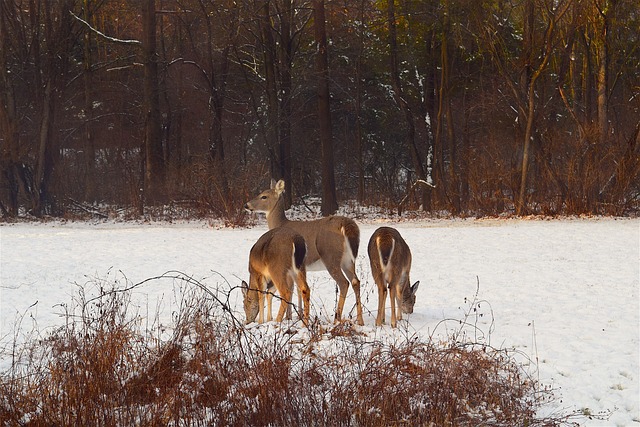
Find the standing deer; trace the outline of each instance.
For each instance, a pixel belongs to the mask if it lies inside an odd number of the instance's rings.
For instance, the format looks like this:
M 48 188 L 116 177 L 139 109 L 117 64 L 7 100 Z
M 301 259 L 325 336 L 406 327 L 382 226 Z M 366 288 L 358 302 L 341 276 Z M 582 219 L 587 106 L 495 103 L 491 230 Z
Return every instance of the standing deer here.
M 416 298 L 416 292 L 419 285 L 419 281 L 411 286 L 409 277 L 412 258 L 409 247 L 398 231 L 389 227 L 380 227 L 374 232 L 369 241 L 368 252 L 372 273 L 379 292 L 378 311 L 376 321 L 376 326 L 382 325 L 385 321 L 385 306 L 387 290 L 389 290 L 391 305 L 391 327 L 396 328 L 397 320 L 402 320 L 402 313 L 412 314 Z M 396 301 L 398 312 L 396 316 Z
M 283 194 L 285 186 L 284 180 L 280 180 L 269 189 L 262 192 L 255 198 L 244 205 L 246 210 L 265 213 L 269 229 L 273 229 L 278 227 L 291 229 L 302 235 L 307 244 L 307 253 L 305 259 L 305 263 L 309 270 L 319 269 L 323 266 L 337 283 L 340 290 L 338 305 L 335 314 L 335 322 L 340 321 L 349 285 L 350 283 L 355 293 L 357 312 L 357 324 L 364 325 L 360 295 L 360 282 L 355 272 L 355 260 L 358 252 L 360 233 L 358 226 L 352 219 L 340 216 L 332 216 L 310 221 L 293 221 L 286 218 Z
M 264 299 L 266 293 L 268 302 L 268 321 L 271 320 L 271 295 L 268 288 L 271 283 L 277 290 L 281 298 L 280 307 L 276 319 L 279 323 L 287 312 L 287 319 L 291 319 L 290 305 L 295 281 L 298 287 L 298 295 L 302 297 L 304 308 L 303 322 L 308 325 L 310 306 L 310 291 L 306 279 L 306 271 L 304 263 L 306 252 L 306 244 L 303 237 L 291 229 L 283 228 L 270 230 L 261 236 L 250 250 L 249 261 L 250 285 L 243 281 L 242 286 L 246 319 L 247 324 L 254 321 L 259 313 L 258 323 L 264 323 Z

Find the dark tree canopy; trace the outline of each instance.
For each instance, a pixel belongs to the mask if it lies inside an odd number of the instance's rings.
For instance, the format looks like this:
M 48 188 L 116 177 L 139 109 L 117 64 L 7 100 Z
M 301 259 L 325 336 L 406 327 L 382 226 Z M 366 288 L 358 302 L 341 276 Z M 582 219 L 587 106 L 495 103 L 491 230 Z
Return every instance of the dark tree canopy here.
M 339 202 L 351 199 L 367 204 L 467 215 L 524 214 L 637 214 L 640 199 L 640 4 L 635 0 L 525 0 L 520 2 L 443 0 L 325 1 L 299 0 L 118 0 L 0 1 L 0 214 L 4 219 L 24 214 L 61 216 L 78 206 L 121 206 L 141 214 L 148 206 L 179 204 L 195 208 L 199 213 L 224 217 L 236 216 L 249 195 L 266 186 L 271 178 L 285 178 L 288 197 L 320 195 L 329 214 Z

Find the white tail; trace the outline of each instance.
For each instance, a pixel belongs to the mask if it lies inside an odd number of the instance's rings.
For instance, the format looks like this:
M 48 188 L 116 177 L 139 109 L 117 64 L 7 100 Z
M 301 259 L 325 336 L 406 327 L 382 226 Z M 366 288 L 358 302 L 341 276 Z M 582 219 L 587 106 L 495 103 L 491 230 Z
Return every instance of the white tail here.
M 355 272 L 355 260 L 358 252 L 360 233 L 358 226 L 352 219 L 340 216 L 332 216 L 310 221 L 291 221 L 286 218 L 282 194 L 285 186 L 284 181 L 280 180 L 269 189 L 262 192 L 255 198 L 245 204 L 245 209 L 254 212 L 261 212 L 266 214 L 269 229 L 274 229 L 280 227 L 291 229 L 302 235 L 307 243 L 307 253 L 305 259 L 305 266 L 318 265 L 319 260 L 337 283 L 340 290 L 340 295 L 335 315 L 335 320 L 340 322 L 349 284 L 351 284 L 355 294 L 357 310 L 357 324 L 364 325 L 360 295 L 360 282 Z
M 403 312 L 409 314 L 413 312 L 419 281 L 411 286 L 409 279 L 412 259 L 410 249 L 398 231 L 389 227 L 380 227 L 371 236 L 368 246 L 368 252 L 373 277 L 379 291 L 378 311 L 376 321 L 377 327 L 385 323 L 385 306 L 387 290 L 389 290 L 391 305 L 391 326 L 395 328 L 397 324 L 397 319 L 401 321 Z
M 246 316 L 246 323 L 254 322 L 259 313 L 258 323 L 264 323 L 264 299 L 266 294 L 268 301 L 268 320 L 271 320 L 271 295 L 267 289 L 271 282 L 277 290 L 281 299 L 280 307 L 276 319 L 279 323 L 287 312 L 287 318 L 291 320 L 291 313 L 290 306 L 293 292 L 294 282 L 298 284 L 298 296 L 303 299 L 304 309 L 303 320 L 306 326 L 309 318 L 310 304 L 310 291 L 306 279 L 306 271 L 304 263 L 306 252 L 306 246 L 303 236 L 289 229 L 278 228 L 269 231 L 261 236 L 251 249 L 249 257 L 249 266 L 250 280 L 249 284 L 243 281 L 242 288 L 244 299 L 244 308 Z

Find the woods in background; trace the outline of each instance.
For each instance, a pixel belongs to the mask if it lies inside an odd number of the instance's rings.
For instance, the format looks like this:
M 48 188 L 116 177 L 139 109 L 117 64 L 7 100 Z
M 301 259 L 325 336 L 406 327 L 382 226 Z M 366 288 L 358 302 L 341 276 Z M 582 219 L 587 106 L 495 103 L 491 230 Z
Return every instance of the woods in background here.
M 490 0 L 474 2 L 463 0 L 341 0 L 5 0 L 0 3 L 0 213 L 4 218 L 23 214 L 60 216 L 76 204 L 128 206 L 143 214 L 146 206 L 180 203 L 217 216 L 233 216 L 248 198 L 272 178 L 286 180 L 288 196 L 321 194 L 323 214 L 333 213 L 341 200 L 352 199 L 366 205 L 396 206 L 404 199 L 407 207 L 461 215 L 526 214 L 636 214 L 640 198 L 640 4 L 635 0 Z M 417 180 L 434 185 L 414 185 Z

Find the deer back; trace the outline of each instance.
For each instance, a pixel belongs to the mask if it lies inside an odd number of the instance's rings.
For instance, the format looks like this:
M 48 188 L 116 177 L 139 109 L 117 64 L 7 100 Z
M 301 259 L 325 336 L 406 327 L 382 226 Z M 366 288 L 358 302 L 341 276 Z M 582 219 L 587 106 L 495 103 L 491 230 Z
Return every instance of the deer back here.
M 378 286 L 388 287 L 390 292 L 394 292 L 399 299 L 401 310 L 406 313 L 412 313 L 416 299 L 416 295 L 419 285 L 419 281 L 410 285 L 410 274 L 412 258 L 410 249 L 398 231 L 390 227 L 379 227 L 371 237 L 368 246 L 368 253 L 373 276 Z M 392 318 L 392 323 L 396 320 Z
M 357 225 L 354 221 L 348 218 L 339 216 L 332 216 L 310 221 L 291 221 L 287 220 L 282 226 L 292 229 L 303 236 L 308 246 L 307 251 L 306 265 L 311 265 L 316 263 L 321 260 L 326 266 L 333 265 L 342 265 L 349 259 L 354 259 L 357 257 L 359 242 L 359 229 Z
M 368 246 L 368 252 L 371 267 L 373 275 L 380 274 L 386 284 L 396 283 L 402 286 L 409 283 L 409 276 L 412 259 L 410 249 L 400 234 L 396 229 L 389 227 L 379 227 L 373 234 L 370 239 Z
M 304 238 L 299 234 L 290 229 L 284 228 L 269 230 L 269 231 L 263 234 L 253 246 L 250 252 L 249 263 L 249 270 L 251 274 L 259 274 L 266 277 L 267 280 L 290 273 L 295 273 L 303 267 L 306 253 L 306 246 Z
M 254 321 L 260 309 L 260 293 L 266 292 L 269 284 L 275 286 L 280 296 L 284 297 L 291 294 L 293 282 L 299 274 L 306 275 L 304 263 L 306 252 L 306 245 L 303 237 L 292 230 L 279 228 L 265 232 L 251 248 L 249 258 L 250 283 L 242 282 L 243 300 L 247 323 Z

